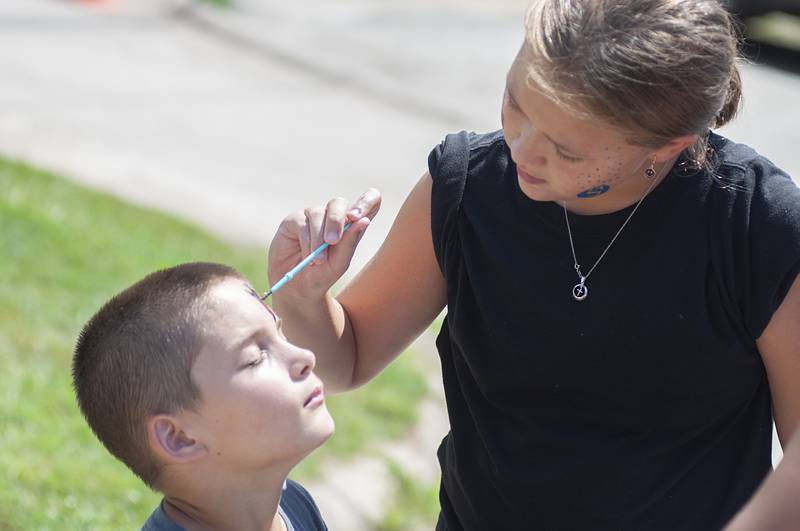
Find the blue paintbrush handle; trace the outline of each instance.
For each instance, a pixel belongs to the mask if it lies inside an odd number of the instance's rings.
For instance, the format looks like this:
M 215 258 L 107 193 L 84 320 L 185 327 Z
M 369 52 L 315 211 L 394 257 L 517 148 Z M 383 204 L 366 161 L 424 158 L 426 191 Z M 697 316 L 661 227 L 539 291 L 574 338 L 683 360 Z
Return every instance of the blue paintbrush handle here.
M 322 244 L 304 259 L 288 272 L 276 283 L 272 287 L 263 297 L 265 299 L 270 295 L 276 292 L 288 282 L 293 279 L 295 275 L 301 271 L 324 251 L 329 245 L 327 242 Z M 351 223 L 347 222 L 344 227 L 342 232 L 346 231 L 350 228 Z

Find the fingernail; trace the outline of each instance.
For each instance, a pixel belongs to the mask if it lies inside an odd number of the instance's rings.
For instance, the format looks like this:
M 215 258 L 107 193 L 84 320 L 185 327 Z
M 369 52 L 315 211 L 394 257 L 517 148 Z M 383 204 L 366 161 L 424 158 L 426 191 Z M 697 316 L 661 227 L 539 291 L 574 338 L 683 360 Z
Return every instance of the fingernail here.
M 330 243 L 334 243 L 338 241 L 339 237 L 339 233 L 335 231 L 331 231 L 327 233 L 326 240 Z
M 355 216 L 357 216 L 361 214 L 361 208 L 352 208 L 348 213 L 348 215 Z

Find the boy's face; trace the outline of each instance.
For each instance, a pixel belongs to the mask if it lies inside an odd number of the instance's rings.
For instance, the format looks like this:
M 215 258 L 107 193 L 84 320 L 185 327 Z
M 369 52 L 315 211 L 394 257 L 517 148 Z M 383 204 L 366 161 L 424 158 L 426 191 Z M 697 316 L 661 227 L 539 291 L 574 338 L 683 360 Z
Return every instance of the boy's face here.
M 313 353 L 289 343 L 280 329 L 280 320 L 258 297 L 253 288 L 243 280 L 230 278 L 212 287 L 207 296 L 208 301 L 199 318 L 205 324 L 203 346 L 192 368 L 192 377 L 200 392 L 200 407 L 191 416 L 191 423 L 203 444 L 207 447 L 209 458 L 229 467 L 251 471 L 260 465 L 268 466 L 283 461 L 293 464 L 330 437 L 334 429 L 334 423 L 325 405 L 321 382 L 313 372 L 315 358 Z

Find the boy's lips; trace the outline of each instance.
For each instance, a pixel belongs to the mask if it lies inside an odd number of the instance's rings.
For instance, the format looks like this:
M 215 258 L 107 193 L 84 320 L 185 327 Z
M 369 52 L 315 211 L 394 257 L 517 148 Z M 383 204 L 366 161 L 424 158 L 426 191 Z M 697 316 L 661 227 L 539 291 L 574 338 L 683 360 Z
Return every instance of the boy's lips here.
M 303 407 L 309 407 L 314 408 L 320 406 L 324 401 L 324 396 L 322 386 L 316 386 L 304 402 Z

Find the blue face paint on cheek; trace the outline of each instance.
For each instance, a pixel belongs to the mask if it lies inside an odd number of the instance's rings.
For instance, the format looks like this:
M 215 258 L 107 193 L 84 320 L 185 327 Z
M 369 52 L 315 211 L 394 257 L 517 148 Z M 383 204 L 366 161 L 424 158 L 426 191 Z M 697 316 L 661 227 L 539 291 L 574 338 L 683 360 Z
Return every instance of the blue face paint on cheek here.
M 606 184 L 602 184 L 581 192 L 576 196 L 579 198 L 590 198 L 598 196 L 603 194 L 609 191 L 610 187 Z

